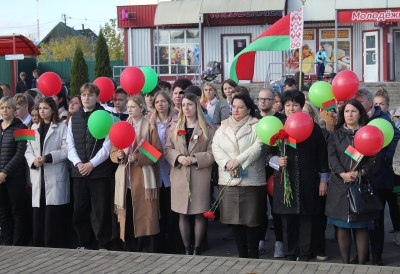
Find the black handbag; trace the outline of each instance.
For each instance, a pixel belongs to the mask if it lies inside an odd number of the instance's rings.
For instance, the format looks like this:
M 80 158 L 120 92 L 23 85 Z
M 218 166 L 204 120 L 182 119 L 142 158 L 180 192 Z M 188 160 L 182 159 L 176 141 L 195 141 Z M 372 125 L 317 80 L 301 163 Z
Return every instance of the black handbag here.
M 373 189 L 369 182 L 369 180 L 365 178 L 361 182 L 361 171 L 359 171 L 359 175 L 356 181 L 350 184 L 348 188 L 348 193 L 347 197 L 348 199 L 349 215 L 355 215 L 359 214 L 375 212 L 379 211 L 383 209 L 383 205 L 378 195 L 374 193 Z

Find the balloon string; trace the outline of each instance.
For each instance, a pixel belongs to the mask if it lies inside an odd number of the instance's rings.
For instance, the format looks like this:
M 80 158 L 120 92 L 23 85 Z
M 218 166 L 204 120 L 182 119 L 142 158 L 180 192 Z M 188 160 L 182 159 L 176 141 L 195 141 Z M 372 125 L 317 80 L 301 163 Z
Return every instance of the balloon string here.
M 97 143 L 97 139 L 96 139 L 93 149 L 89 158 L 91 161 L 93 153 Z

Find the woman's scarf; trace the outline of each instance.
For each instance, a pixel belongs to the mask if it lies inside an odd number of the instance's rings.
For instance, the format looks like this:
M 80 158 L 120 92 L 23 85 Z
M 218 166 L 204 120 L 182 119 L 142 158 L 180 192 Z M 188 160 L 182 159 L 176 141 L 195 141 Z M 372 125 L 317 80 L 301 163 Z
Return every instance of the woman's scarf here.
M 232 114 L 227 120 L 227 126 L 231 128 L 235 135 L 236 135 L 240 128 L 247 123 L 250 117 L 250 115 L 248 115 L 241 120 L 240 121 L 236 121 L 233 117 Z

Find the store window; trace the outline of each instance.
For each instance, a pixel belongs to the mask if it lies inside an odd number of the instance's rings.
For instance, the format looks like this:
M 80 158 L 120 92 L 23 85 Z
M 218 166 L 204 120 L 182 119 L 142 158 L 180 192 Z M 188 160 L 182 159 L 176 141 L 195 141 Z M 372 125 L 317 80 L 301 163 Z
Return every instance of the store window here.
M 315 65 L 315 55 L 317 51 L 316 42 L 316 29 L 304 29 L 303 36 L 303 43 L 301 52 L 302 64 L 302 71 L 306 74 L 316 74 Z M 294 50 L 286 51 L 286 73 L 293 74 L 299 71 L 300 58 L 299 49 Z
M 337 57 L 338 63 L 338 71 L 345 70 L 351 70 L 351 62 L 352 58 L 351 53 L 351 28 L 339 28 L 338 31 L 338 59 Z M 334 64 L 333 66 L 334 59 L 334 55 L 335 51 L 334 46 L 335 33 L 334 29 L 320 29 L 320 43 L 323 47 L 329 60 L 325 68 L 325 73 L 329 73 L 334 71 Z
M 199 49 L 200 51 L 199 42 L 199 30 L 158 30 L 160 31 L 154 30 L 155 65 L 160 65 L 160 74 L 164 75 L 173 74 L 193 74 L 199 71 Z

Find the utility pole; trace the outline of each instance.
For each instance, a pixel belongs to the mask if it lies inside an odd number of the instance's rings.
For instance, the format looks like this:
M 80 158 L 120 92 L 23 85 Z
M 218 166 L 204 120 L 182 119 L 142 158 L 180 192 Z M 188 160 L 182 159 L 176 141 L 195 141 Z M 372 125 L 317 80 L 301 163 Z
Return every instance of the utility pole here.
M 61 13 L 61 17 L 64 22 L 65 26 L 66 25 L 67 15 L 63 13 L 62 15 Z
M 39 24 L 39 3 L 38 5 L 39 0 L 36 0 L 37 4 L 37 38 L 39 43 L 40 39 L 40 35 Z

